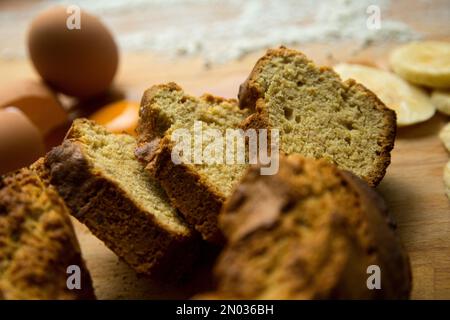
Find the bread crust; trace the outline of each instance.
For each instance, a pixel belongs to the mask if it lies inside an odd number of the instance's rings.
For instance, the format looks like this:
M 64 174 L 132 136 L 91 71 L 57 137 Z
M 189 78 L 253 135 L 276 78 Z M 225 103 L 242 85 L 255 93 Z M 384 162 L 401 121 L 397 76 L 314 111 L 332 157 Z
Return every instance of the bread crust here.
M 258 84 L 257 79 L 266 64 L 270 62 L 274 57 L 303 56 L 306 60 L 307 58 L 303 53 L 282 46 L 277 49 L 269 49 L 265 55 L 258 60 L 247 79 L 240 86 L 238 96 L 240 109 L 248 108 L 256 112 L 246 121 L 245 126 L 250 127 L 255 127 L 264 125 L 270 128 L 270 124 L 264 100 L 265 90 Z M 377 186 L 383 178 L 389 165 L 391 160 L 390 153 L 393 148 L 396 134 L 396 115 L 394 111 L 386 107 L 384 103 L 371 91 L 351 78 L 343 83 L 347 92 L 353 89 L 359 91 L 370 102 L 373 107 L 383 113 L 385 131 L 382 137 L 380 137 L 378 143 L 382 147 L 378 158 L 378 162 L 371 172 L 365 176 L 361 177 L 365 180 L 372 186 Z M 331 73 L 339 77 L 332 68 L 326 67 L 319 67 L 320 72 L 324 72 Z
M 196 171 L 183 164 L 175 164 L 171 159 L 171 142 L 166 137 L 160 140 L 158 149 L 153 155 L 146 167 L 160 183 L 173 203 L 182 213 L 187 222 L 195 228 L 202 236 L 204 240 L 217 245 L 221 245 L 225 242 L 222 233 L 218 227 L 217 218 L 223 204 L 225 197 L 217 192 L 212 188 L 208 184 Z
M 81 254 L 79 245 L 65 205 L 56 192 L 51 187 L 47 187 L 33 171 L 28 169 L 21 169 L 15 173 L 0 178 L 0 241 L 2 245 L 0 249 L 0 259 L 2 263 L 0 270 L 0 299 L 88 299 L 95 299 L 91 278 Z M 73 264 L 80 268 L 81 289 L 69 290 L 66 283 L 69 276 L 66 269 Z
M 83 147 L 78 141 L 70 138 L 70 132 L 63 144 L 49 152 L 45 159 L 45 166 L 50 178 L 49 182 L 55 187 L 66 202 L 73 216 L 88 227 L 91 231 L 95 235 L 138 273 L 148 275 L 154 278 L 169 280 L 178 280 L 189 271 L 195 259 L 198 247 L 198 237 L 193 231 L 186 234 L 176 233 L 164 226 L 150 213 L 141 208 L 113 181 L 94 171 L 92 165 L 84 154 Z
M 226 197 L 207 183 L 204 178 L 189 166 L 184 164 L 174 164 L 171 158 L 172 144 L 169 137 L 165 136 L 166 127 L 161 128 L 161 124 L 156 122 L 157 118 L 152 109 L 147 107 L 155 102 L 155 96 L 159 90 L 183 91 L 181 87 L 172 82 L 153 86 L 144 93 L 141 104 L 139 124 L 137 129 L 139 145 L 136 151 L 136 157 L 146 164 L 146 169 L 158 180 L 173 204 L 183 215 L 187 222 L 195 228 L 207 242 L 221 246 L 224 240 L 223 235 L 217 225 L 217 217 Z M 211 103 L 220 103 L 224 102 L 237 103 L 236 99 L 226 99 L 208 94 L 204 94 L 199 98 Z
M 408 299 L 411 291 L 411 270 L 408 256 L 394 231 L 394 224 L 387 211 L 383 199 L 361 179 L 323 160 L 308 159 L 297 155 L 281 157 L 279 173 L 273 176 L 260 176 L 258 166 L 251 167 L 224 205 L 218 221 L 228 241 L 215 267 L 217 291 L 202 297 L 227 296 L 236 299 Z M 381 290 L 368 290 L 366 282 L 370 275 L 365 269 L 372 265 L 379 266 L 381 271 Z

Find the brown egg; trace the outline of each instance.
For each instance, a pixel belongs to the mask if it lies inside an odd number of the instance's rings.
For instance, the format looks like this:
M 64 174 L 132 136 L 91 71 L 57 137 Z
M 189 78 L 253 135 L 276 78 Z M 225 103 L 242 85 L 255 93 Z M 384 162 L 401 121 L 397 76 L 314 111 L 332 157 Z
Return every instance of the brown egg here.
M 29 54 L 34 65 L 41 77 L 57 90 L 65 94 L 81 98 L 91 97 L 106 91 L 112 82 L 118 66 L 118 48 L 110 32 L 99 19 L 81 10 L 77 20 L 77 11 L 67 11 L 67 7 L 55 6 L 43 12 L 35 18 L 31 24 L 28 35 L 28 46 Z M 79 21 L 79 30 L 76 26 Z
M 44 154 L 44 146 L 43 139 L 39 131 L 34 125 L 19 109 L 13 107 L 9 107 L 4 109 L 0 110 L 0 174 L 3 174 L 31 164 L 41 156 Z
M 43 135 L 44 135 L 68 121 L 68 116 L 60 102 L 54 93 L 50 88 L 40 81 L 28 79 L 21 79 L 23 80 L 14 81 L 6 85 L 0 87 L 0 109 L 10 106 L 14 106 L 21 110 L 37 127 Z

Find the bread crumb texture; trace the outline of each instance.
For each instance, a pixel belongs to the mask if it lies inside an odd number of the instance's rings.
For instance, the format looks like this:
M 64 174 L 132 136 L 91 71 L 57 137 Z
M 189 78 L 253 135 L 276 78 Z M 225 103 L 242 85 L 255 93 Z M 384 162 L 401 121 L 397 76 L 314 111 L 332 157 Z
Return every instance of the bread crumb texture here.
M 382 179 L 390 162 L 390 152 L 393 147 L 396 129 L 396 121 L 395 112 L 389 109 L 369 90 L 352 80 L 342 82 L 338 75 L 330 68 L 318 67 L 300 52 L 281 47 L 269 51 L 258 61 L 246 82 L 241 86 L 239 97 L 241 107 L 255 109 L 256 113 L 250 121 L 257 123 L 267 123 L 268 127 L 280 129 L 281 150 L 287 154 L 298 153 L 308 157 L 323 158 L 355 174 L 374 186 Z
M 240 110 L 235 99 L 225 99 L 206 94 L 198 98 L 188 95 L 175 83 L 151 87 L 145 94 L 140 111 L 140 124 L 137 129 L 142 141 L 150 141 L 155 138 L 164 138 L 169 141 L 173 132 L 179 129 L 187 129 L 192 138 L 190 146 L 194 146 L 194 122 L 201 122 L 203 132 L 212 129 L 218 130 L 224 138 L 227 129 L 237 129 L 242 122 L 249 114 L 249 110 Z M 195 171 L 201 176 L 211 189 L 225 197 L 229 195 L 233 186 L 243 173 L 246 166 L 225 164 L 225 152 L 223 152 L 220 163 L 207 163 L 208 159 L 204 159 L 203 163 L 186 165 L 191 170 Z M 213 138 L 203 134 L 202 153 L 206 155 L 205 151 L 208 145 L 213 142 Z M 233 144 L 234 149 L 237 144 Z M 193 161 L 192 156 L 189 160 Z
M 16 173 L 0 178 L 0 299 L 91 299 L 95 298 L 90 276 L 81 257 L 79 246 L 65 205 L 54 190 L 45 186 L 35 173 L 28 169 L 22 169 Z M 68 290 L 66 283 L 68 275 L 65 270 L 71 265 L 78 265 L 81 270 L 81 290 Z

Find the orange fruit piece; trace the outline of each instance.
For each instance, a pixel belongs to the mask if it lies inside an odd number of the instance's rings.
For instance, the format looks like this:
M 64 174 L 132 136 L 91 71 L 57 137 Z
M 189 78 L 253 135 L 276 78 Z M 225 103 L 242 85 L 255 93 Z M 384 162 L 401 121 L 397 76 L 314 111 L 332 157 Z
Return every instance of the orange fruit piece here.
M 110 132 L 117 133 L 122 133 L 124 132 L 132 135 L 136 135 L 135 131 L 138 121 L 139 103 L 125 100 L 123 100 L 107 105 L 96 112 L 89 117 L 92 120 L 106 127 Z

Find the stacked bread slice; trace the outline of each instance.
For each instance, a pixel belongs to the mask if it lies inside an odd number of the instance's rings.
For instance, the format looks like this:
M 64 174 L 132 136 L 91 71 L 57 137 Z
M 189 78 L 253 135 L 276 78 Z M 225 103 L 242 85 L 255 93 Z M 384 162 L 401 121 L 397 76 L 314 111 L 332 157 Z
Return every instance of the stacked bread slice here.
M 156 181 L 151 178 L 138 161 L 134 158 L 135 140 L 131 135 L 109 133 L 106 129 L 88 120 L 76 119 L 69 131 L 63 144 L 50 151 L 46 157 L 44 165 L 49 175 L 49 181 L 58 191 L 75 217 L 86 226 L 111 249 L 138 272 L 166 279 L 179 277 L 191 266 L 195 256 L 198 243 L 196 235 L 180 217 L 175 209 L 171 206 L 165 194 Z
M 126 134 L 112 134 L 101 126 L 84 119 L 75 120 L 63 143 L 48 153 L 46 157 L 32 168 L 49 189 L 55 190 L 65 202 L 71 214 L 86 226 L 114 252 L 137 272 L 162 280 L 173 280 L 189 274 L 205 242 L 224 249 L 216 265 L 218 287 L 210 297 L 255 298 L 407 298 L 410 290 L 410 271 L 407 256 L 395 236 L 380 200 L 370 186 L 376 186 L 386 173 L 395 136 L 395 115 L 370 91 L 353 81 L 343 82 L 331 69 L 317 67 L 300 52 L 281 47 L 267 52 L 258 62 L 239 92 L 239 100 L 220 98 L 207 94 L 198 98 L 190 96 L 174 83 L 153 86 L 144 93 L 139 114 L 138 140 Z M 192 154 L 181 153 L 176 142 L 180 130 L 194 138 L 187 143 L 197 144 L 195 137 L 198 127 L 225 136 L 229 130 L 262 130 L 266 136 L 279 131 L 279 152 L 282 156 L 278 171 L 274 175 L 260 176 L 261 165 L 252 168 L 248 163 L 227 162 L 223 153 L 218 157 L 204 157 L 208 142 L 200 139 L 200 161 Z M 390 274 L 382 274 L 382 291 L 368 291 L 364 277 L 370 265 L 378 266 Z M 298 154 L 305 157 L 295 156 L 286 160 L 283 155 Z M 249 161 L 249 151 L 244 151 L 244 159 Z
M 239 90 L 239 112 L 233 102 L 208 95 L 197 98 L 188 95 L 178 86 L 173 83 L 155 86 L 146 91 L 142 100 L 138 130 L 140 144 L 135 153 L 167 193 L 172 203 L 192 226 L 208 241 L 218 243 L 225 232 L 226 244 L 216 266 L 217 292 L 202 298 L 287 299 L 353 298 L 408 298 L 411 287 L 411 273 L 408 257 L 395 235 L 382 201 L 370 187 L 378 184 L 385 174 L 394 143 L 396 128 L 395 113 L 389 109 L 369 90 L 352 80 L 343 82 L 332 69 L 317 67 L 300 52 L 281 47 L 267 52 L 257 63 L 247 80 Z M 213 165 L 174 162 L 172 157 L 175 147 L 173 133 L 182 127 L 190 132 L 195 120 L 224 132 L 229 128 L 278 130 L 280 135 L 280 154 L 293 154 L 322 159 L 317 163 L 310 159 L 281 160 L 279 175 L 262 177 L 259 170 L 245 165 Z M 381 268 L 390 274 L 382 274 L 383 290 L 373 291 L 366 281 L 369 268 Z
M 155 86 L 145 92 L 142 100 L 138 130 L 140 146 L 137 155 L 161 184 L 172 201 L 184 216 L 202 235 L 205 240 L 215 242 L 220 238 L 220 231 L 217 225 L 217 218 L 222 204 L 245 170 L 245 165 L 229 165 L 215 166 L 174 164 L 170 156 L 174 145 L 170 134 L 179 127 L 190 128 L 194 120 L 212 123 L 223 132 L 230 128 L 280 130 L 280 152 L 287 154 L 298 153 L 308 157 L 323 158 L 343 169 L 349 170 L 373 186 L 377 185 L 383 177 L 390 162 L 390 152 L 394 144 L 396 126 L 394 112 L 386 107 L 372 92 L 351 80 L 343 82 L 332 69 L 317 67 L 300 52 L 283 48 L 268 51 L 257 63 L 246 82 L 240 88 L 239 101 L 242 111 L 231 105 L 236 102 L 208 96 L 197 99 L 186 94 L 175 84 Z M 223 112 L 216 111 L 221 107 Z M 205 117 L 205 104 L 207 113 Z
M 203 130 L 218 129 L 223 136 L 228 128 L 237 128 L 250 114 L 249 110 L 239 110 L 237 101 L 233 99 L 228 100 L 208 95 L 197 98 L 188 95 L 177 85 L 173 83 L 164 85 L 158 85 L 151 88 L 144 93 L 140 111 L 140 121 L 137 129 L 139 136 L 139 147 L 136 151 L 137 157 L 143 161 L 151 174 L 159 181 L 174 205 L 183 215 L 187 222 L 200 232 L 204 239 L 215 244 L 219 244 L 223 241 L 221 233 L 217 227 L 217 215 L 222 206 L 223 202 L 230 193 L 232 188 L 242 175 L 246 167 L 242 164 L 213 163 L 207 164 L 203 163 L 187 162 L 175 163 L 172 158 L 175 145 L 173 134 L 177 129 L 186 130 L 189 134 L 193 132 L 196 121 L 201 124 Z M 203 143 L 200 152 L 204 151 Z M 220 158 L 224 161 L 224 155 Z
M 396 130 L 396 119 L 395 112 L 384 105 L 370 90 L 350 79 L 344 82 L 331 68 L 317 66 L 300 52 L 282 47 L 274 50 L 270 50 L 258 61 L 245 83 L 241 85 L 239 95 L 240 106 L 256 111 L 247 121 L 246 126 L 266 126 L 270 128 L 278 128 L 281 132 L 281 149 L 287 154 L 298 153 L 308 157 L 323 158 L 343 169 L 351 171 L 372 186 L 376 186 L 384 176 L 390 161 L 390 152 L 393 148 Z

